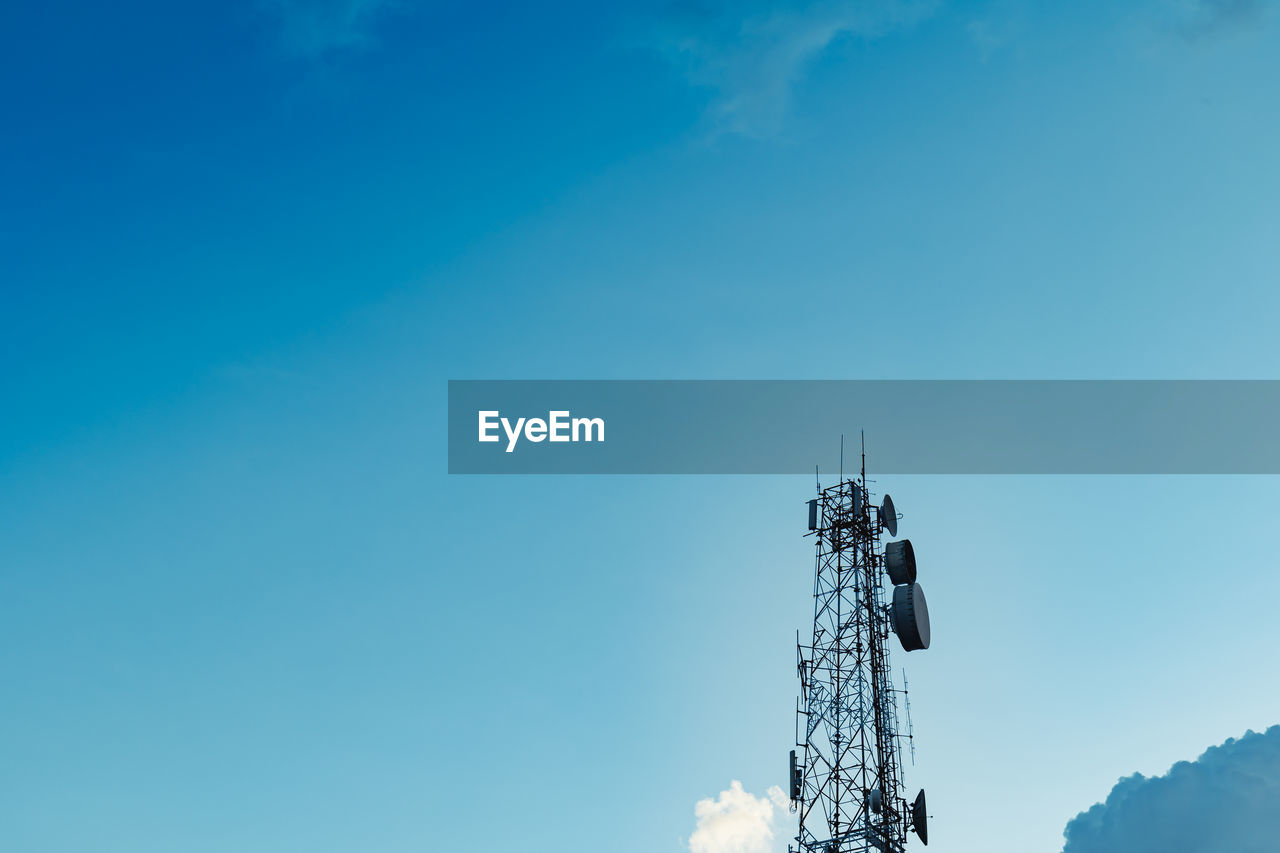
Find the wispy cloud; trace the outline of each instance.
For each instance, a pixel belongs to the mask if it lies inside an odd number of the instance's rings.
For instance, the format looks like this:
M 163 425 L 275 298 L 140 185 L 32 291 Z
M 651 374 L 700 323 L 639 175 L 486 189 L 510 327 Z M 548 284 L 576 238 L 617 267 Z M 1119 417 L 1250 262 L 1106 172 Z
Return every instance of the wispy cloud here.
M 776 133 L 790 106 L 793 90 L 811 64 L 839 37 L 875 38 L 898 28 L 911 26 L 932 12 L 937 0 L 812 0 L 800 3 L 755 5 L 744 9 L 743 4 L 687 3 L 674 7 L 666 22 L 662 45 L 667 56 L 683 69 L 692 83 L 712 90 L 711 118 L 717 131 L 767 137 Z
M 1182 853 L 1221 853 L 1228 850 L 1243 853 L 1270 853 L 1275 850 L 1280 833 L 1280 726 L 1274 726 L 1264 734 L 1251 733 L 1207 750 L 1197 761 L 1176 763 L 1166 775 L 1153 778 L 1136 775 L 1120 780 L 1104 801 L 1076 817 L 1066 826 L 1064 853 L 1154 853 L 1161 850 Z
M 367 48 L 373 43 L 373 25 L 384 12 L 402 5 L 401 0 L 266 0 L 266 11 L 277 21 L 283 46 L 291 52 L 306 57 L 315 57 L 334 52 Z
M 1170 0 L 1170 10 L 1173 30 L 1189 40 L 1195 41 L 1252 29 L 1263 23 L 1270 4 L 1269 0 Z
M 721 792 L 717 797 L 700 800 L 694 807 L 698 825 L 688 843 L 691 853 L 770 853 L 774 850 L 775 810 L 785 811 L 787 807 L 785 795 L 777 785 L 768 789 L 766 797 L 756 797 L 743 789 L 742 784 L 735 779 L 727 790 Z
M 977 50 L 981 61 L 987 62 L 998 52 L 1015 46 L 1020 43 L 1027 27 L 1029 15 L 1028 3 L 1024 0 L 985 0 L 965 9 L 968 19 L 965 29 L 970 41 Z

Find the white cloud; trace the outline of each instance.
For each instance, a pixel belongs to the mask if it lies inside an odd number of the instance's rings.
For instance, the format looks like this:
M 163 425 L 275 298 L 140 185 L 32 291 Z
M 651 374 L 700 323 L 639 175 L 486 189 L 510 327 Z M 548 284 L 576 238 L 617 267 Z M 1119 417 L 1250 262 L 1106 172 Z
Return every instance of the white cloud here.
M 700 800 L 695 805 L 697 827 L 687 843 L 691 853 L 773 853 L 775 830 L 775 810 L 785 811 L 787 807 L 785 794 L 776 786 L 769 788 L 766 797 L 756 797 L 744 790 L 742 784 L 735 779 L 728 790 L 722 791 L 717 797 Z
M 1178 763 L 1164 776 L 1148 778 L 1138 774 L 1120 780 L 1105 800 L 1074 818 L 1066 827 L 1064 853 L 1275 853 L 1280 829 L 1280 726 L 1274 726 L 1264 734 L 1250 733 L 1208 750 L 1195 761 Z

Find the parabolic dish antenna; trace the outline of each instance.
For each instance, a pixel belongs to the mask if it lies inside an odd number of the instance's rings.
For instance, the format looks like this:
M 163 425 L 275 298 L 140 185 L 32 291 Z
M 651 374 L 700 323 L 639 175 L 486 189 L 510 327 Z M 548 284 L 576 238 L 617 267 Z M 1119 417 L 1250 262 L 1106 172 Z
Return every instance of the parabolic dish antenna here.
M 879 518 L 880 526 L 888 531 L 891 536 L 897 536 L 897 514 L 892 499 L 887 493 L 883 499 L 882 505 L 880 509 Z
M 892 603 L 892 618 L 894 630 L 905 651 L 928 649 L 930 643 L 930 625 L 927 607 L 924 595 L 918 582 L 894 587 Z
M 913 547 L 909 539 L 905 539 L 900 541 L 887 543 L 884 555 L 885 563 L 888 574 L 893 584 L 897 585 L 914 583 L 917 577 L 917 570 Z
M 911 826 L 926 846 L 928 842 L 926 805 L 925 792 L 921 788 L 911 807 Z

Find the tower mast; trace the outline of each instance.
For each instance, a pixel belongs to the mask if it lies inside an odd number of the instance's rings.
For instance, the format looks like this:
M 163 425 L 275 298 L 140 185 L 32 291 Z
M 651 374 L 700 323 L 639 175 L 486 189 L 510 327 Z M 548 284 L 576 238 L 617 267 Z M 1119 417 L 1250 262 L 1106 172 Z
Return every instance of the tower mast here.
M 906 799 L 898 724 L 898 689 L 893 685 L 887 641 L 893 632 L 907 651 L 929 647 L 928 617 L 923 594 L 915 580 L 914 553 L 909 540 L 888 543 L 882 552 L 882 533 L 896 536 L 898 515 L 888 494 L 878 507 L 869 500 L 864 437 L 860 475 L 824 489 L 809 504 L 809 532 L 815 537 L 814 614 L 810 644 L 797 643 L 797 667 L 801 685 L 797 716 L 796 751 L 792 751 L 790 789 L 792 808 L 799 812 L 799 829 L 791 853 L 901 853 L 912 830 L 927 844 L 923 790 L 911 804 Z M 885 601 L 886 574 L 893 592 L 891 604 Z

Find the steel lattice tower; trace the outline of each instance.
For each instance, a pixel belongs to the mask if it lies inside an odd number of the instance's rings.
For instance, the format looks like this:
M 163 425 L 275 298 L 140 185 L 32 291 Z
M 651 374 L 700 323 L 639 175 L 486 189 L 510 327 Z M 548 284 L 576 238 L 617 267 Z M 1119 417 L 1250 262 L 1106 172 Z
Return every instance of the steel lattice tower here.
M 861 476 L 821 490 L 809 507 L 809 527 L 817 542 L 812 643 L 797 643 L 797 667 L 801 685 L 797 717 L 797 752 L 792 752 L 790 790 L 793 809 L 799 811 L 799 831 L 789 850 L 801 853 L 897 853 L 904 849 L 908 832 L 914 829 L 927 844 L 923 790 L 912 804 L 905 797 L 901 751 L 904 741 L 911 745 L 911 733 L 899 733 L 898 696 L 907 694 L 893 685 L 888 649 L 889 634 L 896 631 L 907 650 L 929 646 L 927 612 L 915 576 L 914 554 L 908 541 L 905 550 L 910 561 L 908 585 L 899 544 L 891 558 L 881 552 L 881 531 L 896 533 L 897 515 L 887 494 L 881 507 L 870 504 L 864 462 Z M 892 563 L 892 580 L 903 584 L 886 605 L 884 592 L 887 561 Z M 916 616 L 905 602 L 917 593 Z

